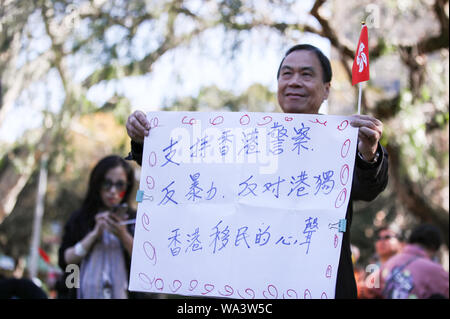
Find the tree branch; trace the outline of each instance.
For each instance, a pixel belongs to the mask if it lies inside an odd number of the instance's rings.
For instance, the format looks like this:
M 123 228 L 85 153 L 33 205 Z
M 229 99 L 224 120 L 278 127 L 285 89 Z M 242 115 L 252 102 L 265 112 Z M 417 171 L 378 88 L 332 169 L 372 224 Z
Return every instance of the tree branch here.
M 418 54 L 424 54 L 433 52 L 440 49 L 449 47 L 449 18 L 445 11 L 445 5 L 448 4 L 448 0 L 436 0 L 433 6 L 433 10 L 440 25 L 440 34 L 436 36 L 424 39 L 417 44 L 418 50 Z
M 6 115 L 12 108 L 16 100 L 22 91 L 28 87 L 29 85 L 45 76 L 51 67 L 53 56 L 53 52 L 50 49 L 33 60 L 27 63 L 18 70 L 15 71 L 14 80 L 11 85 L 4 93 L 0 110 L 0 125 L 5 119 Z

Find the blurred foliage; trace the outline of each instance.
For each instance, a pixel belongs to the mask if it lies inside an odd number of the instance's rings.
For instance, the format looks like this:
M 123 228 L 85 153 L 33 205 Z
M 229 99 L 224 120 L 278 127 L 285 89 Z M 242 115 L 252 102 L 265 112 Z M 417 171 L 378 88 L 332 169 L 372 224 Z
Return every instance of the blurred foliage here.
M 276 95 L 266 87 L 260 84 L 253 84 L 245 91 L 240 95 L 238 97 L 231 92 L 226 90 L 221 90 L 216 86 L 202 87 L 197 97 L 188 96 L 172 101 L 170 106 L 163 107 L 163 110 L 170 111 L 200 111 L 204 112 L 224 110 L 231 111 L 268 112 L 282 112 L 279 106 L 276 102 Z

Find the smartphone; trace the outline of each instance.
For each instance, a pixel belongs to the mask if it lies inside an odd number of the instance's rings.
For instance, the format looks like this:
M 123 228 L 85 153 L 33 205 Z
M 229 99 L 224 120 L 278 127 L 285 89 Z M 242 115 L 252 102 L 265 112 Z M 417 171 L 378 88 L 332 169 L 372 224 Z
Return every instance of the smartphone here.
M 113 214 L 117 215 L 121 219 L 123 220 L 128 218 L 128 213 L 127 215 L 128 209 L 128 205 L 125 203 L 123 203 L 123 204 L 115 206 L 112 210 Z

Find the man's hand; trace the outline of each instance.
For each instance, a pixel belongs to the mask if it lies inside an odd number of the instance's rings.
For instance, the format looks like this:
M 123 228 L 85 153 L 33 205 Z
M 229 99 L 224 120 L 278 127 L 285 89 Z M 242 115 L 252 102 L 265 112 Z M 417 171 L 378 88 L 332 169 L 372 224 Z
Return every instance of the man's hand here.
M 382 122 L 375 118 L 369 115 L 358 115 L 356 114 L 351 117 L 350 125 L 359 128 L 358 135 L 358 150 L 367 162 L 372 162 L 376 154 L 378 143 L 382 135 L 383 127 Z
M 130 115 L 127 120 L 126 126 L 127 132 L 130 138 L 137 143 L 142 144 L 145 136 L 148 136 L 150 129 L 150 124 L 147 119 L 145 114 L 141 111 L 137 110 Z

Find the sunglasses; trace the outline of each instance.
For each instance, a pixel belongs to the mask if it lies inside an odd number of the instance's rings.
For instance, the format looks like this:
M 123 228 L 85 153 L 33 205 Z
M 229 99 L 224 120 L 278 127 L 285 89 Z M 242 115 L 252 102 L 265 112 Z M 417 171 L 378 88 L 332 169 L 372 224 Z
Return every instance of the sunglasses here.
M 120 192 L 125 191 L 128 185 L 128 183 L 124 181 L 120 180 L 116 182 L 114 182 L 108 179 L 105 179 L 102 183 L 102 185 L 101 186 L 103 190 L 107 191 L 114 187 Z
M 395 238 L 395 236 L 390 235 L 387 235 L 383 236 L 378 236 L 377 238 L 378 242 L 380 240 L 387 240 L 393 238 Z

